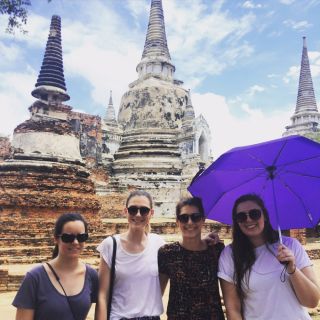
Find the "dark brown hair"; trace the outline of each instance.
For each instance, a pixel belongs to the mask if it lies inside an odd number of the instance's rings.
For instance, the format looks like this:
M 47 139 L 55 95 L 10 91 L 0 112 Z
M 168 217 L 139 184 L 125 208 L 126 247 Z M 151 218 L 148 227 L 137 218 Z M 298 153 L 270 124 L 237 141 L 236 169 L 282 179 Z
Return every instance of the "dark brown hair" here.
M 204 218 L 204 209 L 203 207 L 201 198 L 197 197 L 187 197 L 182 199 L 177 203 L 176 208 L 176 217 L 180 216 L 181 210 L 184 206 L 193 206 L 197 207 L 199 211 L 202 215 Z
M 83 218 L 81 214 L 77 213 L 64 213 L 66 214 L 62 214 L 56 221 L 55 224 L 54 233 L 54 237 L 57 238 L 62 233 L 63 227 L 65 224 L 71 221 L 82 221 L 84 225 L 86 234 L 88 231 L 88 225 L 84 218 Z M 56 244 L 53 250 L 52 258 L 54 258 L 58 256 L 59 249 L 57 244 Z
M 239 197 L 235 202 L 232 211 L 233 228 L 232 229 L 233 238 L 232 245 L 232 249 L 234 265 L 234 279 L 238 295 L 242 306 L 245 295 L 243 288 L 243 280 L 248 287 L 249 276 L 253 265 L 256 259 L 254 246 L 249 239 L 241 230 L 235 219 L 237 212 L 237 208 L 239 204 L 247 201 L 251 201 L 257 204 L 261 209 L 263 213 L 264 225 L 263 235 L 267 245 L 275 242 L 279 239 L 278 234 L 271 226 L 268 212 L 262 199 L 257 194 L 246 194 Z

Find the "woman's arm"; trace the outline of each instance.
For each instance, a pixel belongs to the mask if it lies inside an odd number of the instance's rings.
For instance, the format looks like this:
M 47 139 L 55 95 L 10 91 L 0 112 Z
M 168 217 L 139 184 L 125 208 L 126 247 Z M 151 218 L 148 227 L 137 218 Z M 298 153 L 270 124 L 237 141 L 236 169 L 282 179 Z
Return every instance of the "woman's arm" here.
M 220 279 L 220 283 L 223 295 L 224 302 L 226 309 L 227 319 L 230 320 L 242 320 L 241 311 L 241 305 L 240 300 L 237 293 L 236 288 L 234 284 L 226 281 L 227 280 Z
M 18 308 L 16 312 L 16 320 L 33 320 L 34 318 L 34 309 L 28 309 Z
M 298 299 L 301 304 L 302 305 L 309 308 L 314 308 L 318 305 L 320 297 L 320 289 L 317 283 L 316 276 L 312 266 L 308 266 L 300 270 L 296 268 L 293 274 L 289 275 L 291 283 Z
M 168 275 L 167 275 L 163 273 L 159 273 L 159 277 L 161 290 L 162 295 L 162 297 L 164 293 L 169 279 Z
M 279 245 L 278 250 L 278 260 L 288 262 L 287 271 L 291 283 L 294 291 L 301 305 L 310 308 L 314 308 L 318 305 L 320 298 L 320 289 L 316 279 L 316 276 L 312 266 L 305 267 L 300 270 L 296 267 L 295 261 L 295 257 L 293 253 L 290 249 L 283 245 Z
M 95 320 L 105 320 L 107 317 L 107 300 L 109 295 L 110 277 L 110 268 L 102 257 L 100 258 L 99 273 L 99 284 L 98 297 L 96 306 L 95 311 Z

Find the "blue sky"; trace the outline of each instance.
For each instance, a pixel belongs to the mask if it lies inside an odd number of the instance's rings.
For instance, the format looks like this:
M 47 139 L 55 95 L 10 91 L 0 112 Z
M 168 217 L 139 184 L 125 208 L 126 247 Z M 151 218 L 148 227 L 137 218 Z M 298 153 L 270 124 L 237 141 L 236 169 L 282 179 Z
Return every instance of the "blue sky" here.
M 193 105 L 198 116 L 201 112 L 209 123 L 212 134 L 212 147 L 215 157 L 234 146 L 249 144 L 280 137 L 289 123 L 295 107 L 302 48 L 302 37 L 306 35 L 315 92 L 319 107 L 320 87 L 320 0 L 217 1 L 211 0 L 163 0 L 163 4 L 169 50 L 176 69 L 175 78 L 184 81 L 185 88 L 191 89 Z M 34 87 L 41 65 L 48 34 L 51 16 L 56 13 L 62 17 L 62 39 L 66 84 L 71 100 L 66 102 L 76 110 L 104 116 L 109 97 L 109 90 L 113 91 L 114 105 L 117 111 L 123 93 L 128 90 L 128 84 L 137 79 L 135 68 L 140 61 L 146 34 L 150 5 L 150 0 L 53 0 L 49 3 L 44 0 L 33 0 L 30 9 L 26 36 L 18 32 L 14 35 L 5 34 L 6 18 L 0 16 L 0 130 L 1 134 L 10 135 L 15 127 L 29 117 L 28 107 L 34 100 L 30 93 Z

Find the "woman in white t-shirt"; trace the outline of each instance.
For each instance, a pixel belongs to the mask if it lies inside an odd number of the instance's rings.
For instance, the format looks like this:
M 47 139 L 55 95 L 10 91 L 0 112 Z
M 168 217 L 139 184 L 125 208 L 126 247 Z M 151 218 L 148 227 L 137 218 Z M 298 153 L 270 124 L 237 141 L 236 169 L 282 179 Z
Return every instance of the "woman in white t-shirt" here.
M 126 201 L 126 206 L 124 210 L 128 220 L 129 226 L 128 230 L 124 233 L 115 235 L 117 246 L 115 269 L 115 279 L 113 289 L 110 320 L 129 319 L 158 320 L 163 311 L 161 292 L 158 274 L 158 266 L 157 259 L 158 249 L 165 243 L 160 236 L 148 232 L 150 220 L 154 213 L 152 198 L 149 193 L 141 190 L 136 190 L 129 195 Z M 113 248 L 113 242 L 111 237 L 108 237 L 97 247 L 101 257 L 99 271 L 99 288 L 98 301 L 95 318 L 97 320 L 105 320 L 107 317 L 107 306 L 110 278 L 110 271 Z
M 224 298 L 228 320 L 236 320 L 240 319 L 255 320 L 311 319 L 304 307 L 314 308 L 318 305 L 320 297 L 320 291 L 310 259 L 301 244 L 295 239 L 283 236 L 283 244 L 280 244 L 278 234 L 272 229 L 267 211 L 261 198 L 254 194 L 248 194 L 240 197 L 235 202 L 232 213 L 233 221 L 233 239 L 232 244 L 226 247 L 220 256 L 218 276 L 221 280 L 222 290 Z

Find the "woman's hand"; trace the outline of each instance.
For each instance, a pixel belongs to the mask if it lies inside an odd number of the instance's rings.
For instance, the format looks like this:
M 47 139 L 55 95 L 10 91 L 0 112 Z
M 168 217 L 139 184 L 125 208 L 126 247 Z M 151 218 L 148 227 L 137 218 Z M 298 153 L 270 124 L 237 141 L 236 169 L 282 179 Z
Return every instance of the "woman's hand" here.
M 203 240 L 207 243 L 208 246 L 213 246 L 220 242 L 224 242 L 222 241 L 221 241 L 217 233 L 213 232 L 212 232 L 207 235 L 206 236 Z
M 277 258 L 281 263 L 286 263 L 288 264 L 287 271 L 290 274 L 294 273 L 296 268 L 295 261 L 295 257 L 292 251 L 284 245 L 282 244 L 281 243 L 278 247 L 278 251 Z

